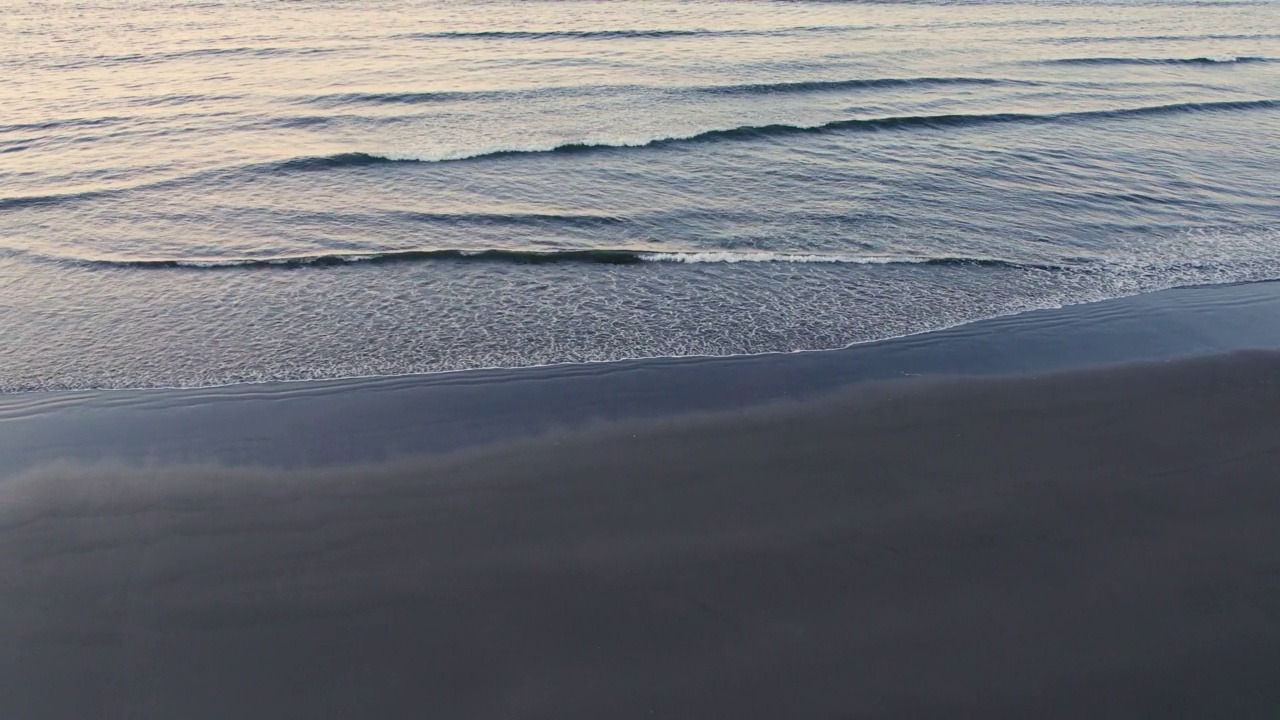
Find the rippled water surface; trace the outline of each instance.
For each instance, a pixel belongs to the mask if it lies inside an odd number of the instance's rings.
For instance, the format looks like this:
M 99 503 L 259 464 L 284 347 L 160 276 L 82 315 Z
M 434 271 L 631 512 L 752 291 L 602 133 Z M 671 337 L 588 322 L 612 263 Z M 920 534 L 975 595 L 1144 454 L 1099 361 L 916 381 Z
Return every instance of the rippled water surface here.
M 1280 2 L 554 2 L 20 2 L 0 0 L 0 390 L 181 385 L 398 373 L 686 354 L 727 354 L 835 347 L 1025 310 L 1184 285 L 1280 278 Z

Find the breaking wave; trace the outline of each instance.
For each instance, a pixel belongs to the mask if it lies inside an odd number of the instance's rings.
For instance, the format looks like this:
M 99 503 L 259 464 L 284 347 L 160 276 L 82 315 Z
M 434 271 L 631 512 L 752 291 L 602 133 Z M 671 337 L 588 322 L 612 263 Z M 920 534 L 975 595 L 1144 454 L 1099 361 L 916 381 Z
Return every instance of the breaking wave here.
M 1016 113 L 922 115 L 863 119 L 847 119 L 812 125 L 773 124 L 709 130 L 689 135 L 613 142 L 552 144 L 519 148 L 507 148 L 439 156 L 385 155 L 362 152 L 351 152 L 325 156 L 294 158 L 276 166 L 284 170 L 314 170 L 402 162 L 442 162 L 477 160 L 516 155 L 551 153 L 569 153 L 629 148 L 659 147 L 679 143 L 720 141 L 843 131 L 878 131 L 961 127 L 1005 123 L 1025 123 L 1118 118 L 1197 112 L 1221 112 L 1280 108 L 1280 99 L 1181 103 L 1121 109 L 1080 111 L 1051 114 Z
M 1256 56 L 1215 55 L 1187 58 L 1152 58 L 1130 57 L 1092 57 L 1066 58 L 1042 61 L 1043 64 L 1069 65 L 1214 65 L 1276 62 L 1275 58 Z
M 326 106 L 361 105 L 427 104 L 445 102 L 507 98 L 584 95 L 605 92 L 643 92 L 734 95 L 777 94 L 884 88 L 927 87 L 955 85 L 1040 85 L 1037 81 L 980 77 L 893 77 L 887 78 L 844 79 L 762 83 L 683 86 L 624 85 L 582 85 L 501 90 L 379 92 L 362 92 L 340 93 L 300 99 L 302 103 Z
M 450 249 L 424 249 L 358 253 L 331 253 L 269 257 L 223 258 L 91 259 L 70 259 L 75 263 L 95 266 L 162 269 L 296 268 L 439 261 L 503 262 L 524 264 L 577 263 L 613 265 L 627 265 L 644 263 L 723 264 L 750 263 L 803 263 L 881 265 L 954 265 L 1050 270 L 1064 269 L 1066 265 L 1023 263 L 997 258 L 955 256 L 941 257 L 906 255 L 864 255 L 825 253 L 795 253 L 756 251 L 692 251 L 668 252 L 622 249 L 555 250 L 551 251 L 494 249 L 474 250 Z
M 512 156 L 555 153 L 563 154 L 657 147 L 687 143 L 732 141 L 780 136 L 840 132 L 863 132 L 951 128 L 1006 123 L 1042 123 L 1186 113 L 1244 111 L 1280 108 L 1280 99 L 1182 103 L 1109 110 L 1095 110 L 1048 114 L 1013 113 L 924 115 L 860 119 L 845 119 L 812 125 L 775 124 L 715 129 L 685 135 L 606 142 L 589 142 L 489 149 L 430 156 L 355 151 L 322 156 L 298 157 L 276 162 L 210 170 L 183 177 L 167 179 L 119 188 L 41 195 L 0 197 L 0 211 L 83 201 L 135 191 L 187 183 L 200 178 L 246 172 L 251 174 L 281 172 L 316 171 L 400 163 L 426 163 L 475 161 Z M 959 81 L 981 81 L 964 79 L 952 79 Z
M 536 31 L 504 30 L 449 31 L 409 33 L 393 36 L 399 39 L 516 39 L 522 40 L 591 39 L 627 39 L 662 38 L 731 35 L 736 33 L 730 30 L 690 29 L 601 29 L 599 30 L 548 30 Z

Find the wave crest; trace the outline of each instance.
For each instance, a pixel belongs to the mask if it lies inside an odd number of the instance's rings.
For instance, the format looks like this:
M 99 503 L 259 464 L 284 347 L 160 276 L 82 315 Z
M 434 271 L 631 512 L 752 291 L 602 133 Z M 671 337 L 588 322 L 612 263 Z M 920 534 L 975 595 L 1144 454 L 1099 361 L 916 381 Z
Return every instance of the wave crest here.
M 510 89 L 506 90 L 448 91 L 358 92 L 342 93 L 299 99 L 298 102 L 329 107 L 347 105 L 408 105 L 507 98 L 586 95 L 607 92 L 735 95 L 778 94 L 885 88 L 926 87 L 957 85 L 1041 85 L 1038 81 L 982 77 L 888 77 L 798 81 L 767 83 L 673 86 L 635 85 L 584 85 Z
M 329 156 L 296 158 L 279 164 L 278 168 L 288 170 L 311 170 L 399 162 L 449 162 L 482 160 L 508 156 L 551 153 L 571 153 L 665 146 L 680 143 L 708 142 L 842 131 L 877 131 L 958 127 L 1005 123 L 1043 123 L 1070 120 L 1100 119 L 1201 112 L 1220 112 L 1278 108 L 1280 100 L 1261 99 L 1251 100 L 1182 103 L 1121 109 L 1080 111 L 1051 114 L 1013 113 L 927 115 L 838 120 L 814 125 L 775 124 L 715 129 L 687 135 L 625 141 L 503 148 L 439 156 L 383 155 L 361 152 L 343 153 Z
M 361 253 L 336 253 L 270 257 L 141 259 L 73 259 L 69 261 L 93 266 L 151 269 L 175 269 L 180 268 L 210 270 L 240 268 L 275 268 L 279 269 L 442 261 L 501 262 L 525 264 L 577 263 L 619 265 L 651 263 L 706 264 L 771 263 L 889 265 L 958 265 L 1049 270 L 1065 269 L 1065 265 L 1025 263 L 997 258 L 954 256 L 943 257 L 908 255 L 866 255 L 827 253 L 796 253 L 761 251 L 657 251 L 622 249 L 559 250 L 555 251 L 491 249 L 475 250 L 451 249 L 424 249 Z
M 395 39 L 424 40 L 442 39 L 451 40 L 594 40 L 714 37 L 741 37 L 785 35 L 793 33 L 836 33 L 872 29 L 865 25 L 816 25 L 757 29 L 743 28 L 713 29 L 709 28 L 653 29 L 630 28 L 622 29 L 542 30 L 485 30 L 420 32 L 395 35 Z
M 1093 57 L 1065 58 L 1043 61 L 1042 64 L 1068 65 L 1215 65 L 1276 62 L 1274 58 L 1255 56 L 1216 55 L 1185 58 L 1152 58 L 1130 57 Z

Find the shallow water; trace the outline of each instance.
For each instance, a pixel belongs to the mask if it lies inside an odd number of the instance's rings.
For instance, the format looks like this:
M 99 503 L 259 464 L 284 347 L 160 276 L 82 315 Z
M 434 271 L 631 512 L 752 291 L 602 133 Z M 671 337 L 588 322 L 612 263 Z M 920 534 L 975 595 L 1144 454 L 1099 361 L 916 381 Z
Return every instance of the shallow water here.
M 157 386 L 384 374 L 668 355 L 727 354 L 835 347 L 1036 308 L 1096 300 L 1173 286 L 1280 278 L 1280 2 L 743 3 L 130 2 L 0 2 L 0 328 L 0 390 Z

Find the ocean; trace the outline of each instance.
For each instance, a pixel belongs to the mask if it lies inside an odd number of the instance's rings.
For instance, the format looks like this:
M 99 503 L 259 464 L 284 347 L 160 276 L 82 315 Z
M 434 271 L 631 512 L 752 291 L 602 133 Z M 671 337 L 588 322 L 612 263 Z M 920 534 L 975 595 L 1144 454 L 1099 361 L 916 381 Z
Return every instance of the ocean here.
M 384 375 L 674 356 L 751 354 L 826 349 L 944 328 L 991 317 L 1185 286 L 1280 279 L 1280 3 L 1198 0 L 939 2 L 441 2 L 0 0 L 0 391 L 181 386 Z

